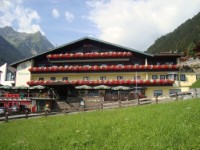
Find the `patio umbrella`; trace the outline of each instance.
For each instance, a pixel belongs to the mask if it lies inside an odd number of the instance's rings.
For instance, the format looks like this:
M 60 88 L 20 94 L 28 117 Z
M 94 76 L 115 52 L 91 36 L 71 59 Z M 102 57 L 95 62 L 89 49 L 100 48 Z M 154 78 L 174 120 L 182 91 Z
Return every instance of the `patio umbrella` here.
M 11 89 L 12 87 L 8 85 L 2 85 L 4 86 L 0 86 L 0 89 Z
M 79 86 L 76 86 L 75 89 L 92 89 L 92 87 L 87 85 L 83 85 Z
M 98 85 L 100 86 L 96 86 L 92 89 L 105 89 L 103 90 L 107 89 L 111 89 L 111 87 L 110 86 L 102 85 Z
M 28 86 L 22 85 L 21 86 L 17 86 L 12 88 L 13 89 L 28 89 Z
M 40 89 L 45 89 L 47 87 L 40 85 L 36 85 L 38 86 L 33 86 L 28 89 L 37 89 L 42 90 Z
M 112 90 L 117 90 L 118 92 L 118 99 L 122 99 L 120 97 L 120 90 L 130 90 L 130 88 L 125 86 L 115 86 L 117 87 L 112 87 Z
M 130 90 L 130 88 L 125 86 L 115 86 L 117 87 L 113 87 L 110 89 L 115 90 Z

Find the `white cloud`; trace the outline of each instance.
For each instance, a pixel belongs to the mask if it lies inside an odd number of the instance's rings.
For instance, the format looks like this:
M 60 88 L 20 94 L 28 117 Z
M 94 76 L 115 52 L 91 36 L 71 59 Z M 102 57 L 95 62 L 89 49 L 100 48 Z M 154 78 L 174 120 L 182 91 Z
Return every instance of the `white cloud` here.
M 172 31 L 183 22 L 192 17 L 199 12 L 200 8 L 200 0 L 175 0 L 177 1 L 171 0 L 166 1 L 156 0 L 112 0 L 108 1 L 102 0 L 90 0 L 86 2 L 90 9 L 89 18 L 96 26 L 100 32 L 99 38 L 108 41 L 130 47 L 136 49 L 142 50 L 146 50 L 158 37 L 162 35 Z
M 73 14 L 67 11 L 65 11 L 65 18 L 69 23 L 73 22 L 73 21 L 75 18 Z
M 20 32 L 33 33 L 40 31 L 44 36 L 44 33 L 38 23 L 40 19 L 38 12 L 29 8 L 24 8 L 22 5 L 22 0 L 10 1 L 12 0 L 3 0 L 2 3 L 2 5 L 0 5 L 0 13 L 2 14 L 0 17 L 0 27 L 9 26 L 13 26 L 15 25 L 16 30 Z
M 59 18 L 60 14 L 58 10 L 54 8 L 52 11 L 52 14 L 54 18 Z

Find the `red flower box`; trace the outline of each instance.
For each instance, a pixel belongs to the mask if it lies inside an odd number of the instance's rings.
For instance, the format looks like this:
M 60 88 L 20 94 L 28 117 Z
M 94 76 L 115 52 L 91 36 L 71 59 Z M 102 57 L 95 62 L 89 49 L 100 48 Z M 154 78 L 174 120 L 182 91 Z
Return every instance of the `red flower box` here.
M 132 53 L 131 52 L 127 52 L 127 56 L 130 57 L 132 56 Z
M 148 69 L 152 69 L 152 66 L 151 65 L 147 65 L 146 68 L 146 69 L 150 70 Z
M 48 57 L 46 58 L 51 59 L 52 57 L 52 55 L 50 54 L 46 56 Z
M 62 65 L 60 68 L 59 66 L 59 71 L 62 71 L 62 73 L 65 69 Z
M 146 84 L 148 85 L 152 83 L 148 80 L 146 80 L 145 83 Z
M 126 57 L 127 56 L 127 52 L 123 52 L 122 55 L 122 57 Z
M 67 80 L 62 81 L 67 84 L 71 83 Z

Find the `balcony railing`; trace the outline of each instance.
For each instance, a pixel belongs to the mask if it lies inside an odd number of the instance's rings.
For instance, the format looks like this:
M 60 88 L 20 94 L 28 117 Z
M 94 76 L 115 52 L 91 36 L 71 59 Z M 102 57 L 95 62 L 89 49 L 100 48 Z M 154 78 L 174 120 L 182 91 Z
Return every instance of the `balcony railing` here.
M 172 86 L 174 82 L 174 80 L 170 80 L 166 79 L 167 80 L 76 80 L 70 81 L 64 80 L 66 81 L 59 81 L 45 80 L 47 81 L 41 80 L 36 80 L 28 81 L 27 84 L 32 86 L 33 85 L 66 85 L 95 85 L 109 85 L 113 86 L 118 85 L 124 85 L 135 86 L 136 84 L 142 86 Z
M 131 57 L 132 55 L 132 53 L 130 52 L 100 52 L 102 53 L 96 52 L 92 52 L 90 53 L 74 53 L 58 54 L 51 54 L 47 55 L 47 58 L 50 59 L 66 59 L 81 58 L 116 58 Z
M 76 65 L 78 66 L 63 66 L 45 67 L 32 67 L 28 70 L 31 72 L 36 73 L 55 72 L 87 72 L 104 71 L 163 71 L 174 70 L 178 70 L 179 66 L 180 65 L 119 65 L 97 66 L 98 65 L 90 66 L 80 66 Z

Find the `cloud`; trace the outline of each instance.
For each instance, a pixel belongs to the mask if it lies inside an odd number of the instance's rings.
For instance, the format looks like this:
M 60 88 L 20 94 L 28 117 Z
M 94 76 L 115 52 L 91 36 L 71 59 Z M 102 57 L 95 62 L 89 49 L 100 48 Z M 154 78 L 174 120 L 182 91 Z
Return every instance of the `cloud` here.
M 142 50 L 146 50 L 158 37 L 174 30 L 178 26 L 184 22 L 198 13 L 200 9 L 200 0 L 184 0 L 186 1 L 178 0 L 174 1 L 174 0 L 163 1 L 157 0 L 123 0 L 125 1 L 117 0 L 90 0 L 86 2 L 90 10 L 88 19 L 93 22 L 100 32 L 98 38 L 115 43 L 130 47 L 135 49 Z
M 73 14 L 67 11 L 65 11 L 65 18 L 69 23 L 73 22 L 73 21 L 75 18 Z
M 54 18 L 59 18 L 60 14 L 58 10 L 54 8 L 52 11 L 52 14 Z
M 38 12 L 29 8 L 24 8 L 22 4 L 23 4 L 23 1 L 21 0 L 12 1 L 11 3 L 11 0 L 3 0 L 2 3 L 2 5 L 0 5 L 0 27 L 9 26 L 14 26 L 15 29 L 20 32 L 33 33 L 40 31 L 44 36 L 44 33 L 38 23 L 40 19 Z

